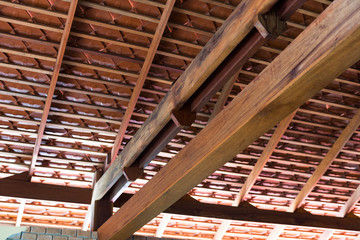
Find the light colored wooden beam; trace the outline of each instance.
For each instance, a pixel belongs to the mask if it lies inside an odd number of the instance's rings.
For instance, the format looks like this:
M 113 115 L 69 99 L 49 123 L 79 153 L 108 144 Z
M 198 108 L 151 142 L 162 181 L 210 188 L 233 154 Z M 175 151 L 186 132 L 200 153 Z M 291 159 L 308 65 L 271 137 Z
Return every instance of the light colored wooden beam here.
M 312 175 L 308 180 L 291 204 L 288 210 L 290 212 L 294 212 L 297 208 L 301 206 L 302 203 L 305 199 L 310 193 L 316 185 L 317 183 L 325 173 L 340 152 L 343 147 L 355 132 L 360 124 L 360 109 L 358 109 L 354 116 L 349 122 L 346 128 L 342 132 L 331 148 L 323 159 L 320 163 L 316 168 L 316 169 Z
M 223 221 L 222 221 L 216 233 L 213 238 L 213 240 L 222 240 L 226 232 L 230 226 L 231 225 L 231 221 L 229 220 L 225 220 Z
M 125 239 L 138 229 L 176 201 L 204 179 L 226 163 L 226 161 L 241 151 L 289 114 L 327 85 L 335 78 L 360 58 L 360 2 L 349 0 L 336 0 L 304 31 L 250 84 L 185 147 L 115 214 L 103 225 L 98 230 L 100 240 L 107 239 Z M 168 114 L 172 106 L 165 99 L 157 108 Z M 239 6 L 243 13 L 258 1 L 243 1 Z M 183 86 L 179 90 L 186 89 L 185 81 L 181 78 L 176 83 Z M 210 52 L 219 58 L 219 54 L 212 45 Z M 205 63 L 210 55 L 206 57 L 201 54 L 197 58 L 203 59 Z M 190 66 L 191 80 L 199 78 L 192 73 Z M 205 64 L 200 67 L 207 69 L 211 65 Z M 182 91 L 176 91 L 178 97 Z M 227 42 L 233 42 L 227 37 Z M 223 35 L 227 31 L 222 29 Z M 193 67 L 201 68 L 194 64 Z M 151 135 L 151 130 L 146 132 Z
M 15 226 L 18 227 L 22 226 L 21 225 L 22 219 L 24 212 L 26 201 L 27 200 L 23 199 L 20 201 L 20 205 L 18 210 L 16 222 Z
M 72 25 L 75 13 L 77 6 L 78 0 L 72 0 L 69 9 L 65 25 L 60 44 L 58 51 L 57 56 L 56 62 L 52 74 L 51 82 L 49 87 L 45 104 L 40 124 L 38 130 L 38 135 L 34 146 L 32 159 L 30 164 L 29 173 L 30 178 L 33 174 L 35 169 L 36 162 L 40 148 L 44 132 L 52 101 L 52 100 L 56 86 L 57 81 L 61 67 L 65 51 Z
M 345 204 L 341 209 L 338 215 L 339 217 L 343 217 L 353 209 L 360 199 L 360 184 Z
M 183 105 L 205 81 L 210 75 L 240 42 L 253 28 L 258 14 L 265 13 L 273 6 L 276 1 L 272 0 L 260 1 L 261 0 L 251 1 L 246 0 L 242 2 L 237 9 L 232 14 L 193 61 L 192 63 L 175 83 L 169 92 L 147 120 L 145 125 L 140 129 L 137 132 L 121 153 L 114 163 L 109 168 L 96 185 L 94 192 L 94 198 L 98 199 L 104 196 L 108 190 L 112 187 L 121 176 L 123 167 L 130 166 L 145 148 L 151 142 L 170 120 L 170 113 L 176 109 L 180 109 Z
M 157 238 L 161 238 L 167 226 L 170 221 L 172 215 L 170 214 L 164 214 L 163 212 L 163 217 L 155 233 L 155 237 Z
M 295 110 L 294 112 L 290 114 L 280 122 L 262 153 L 251 172 L 247 178 L 240 191 L 237 195 L 233 204 L 233 206 L 238 206 L 242 202 L 253 186 L 258 178 L 265 165 L 269 159 L 278 144 L 293 118 L 296 112 Z
M 160 20 L 153 38 L 149 49 L 142 67 L 134 89 L 129 102 L 125 113 L 122 119 L 121 124 L 112 149 L 111 154 L 111 162 L 113 162 L 117 156 L 127 128 L 139 97 L 150 68 L 155 55 L 162 36 L 168 21 L 174 5 L 176 0 L 167 0 L 167 1 L 162 14 Z
M 285 228 L 285 226 L 281 225 L 276 225 L 278 226 L 274 226 L 276 227 L 272 230 L 267 238 L 267 240 L 274 240 L 278 239 L 280 235 L 281 235 Z

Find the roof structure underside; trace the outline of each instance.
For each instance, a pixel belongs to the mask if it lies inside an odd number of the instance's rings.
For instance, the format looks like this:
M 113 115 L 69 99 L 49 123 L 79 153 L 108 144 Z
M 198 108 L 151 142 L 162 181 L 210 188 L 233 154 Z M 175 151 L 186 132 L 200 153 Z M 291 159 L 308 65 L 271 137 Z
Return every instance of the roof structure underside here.
M 66 31 L 66 22 L 71 5 L 70 1 L 54 0 L 20 0 L 14 1 L 0 0 L 0 178 L 4 178 L 30 170 L 32 182 L 92 189 L 94 173 L 104 167 L 114 146 L 115 139 L 135 87 L 165 6 L 166 1 L 136 0 L 79 0 L 70 31 Z M 288 211 L 292 203 L 329 150 L 360 107 L 360 62 L 347 70 L 298 109 L 285 129 L 282 136 L 251 189 L 241 200 L 246 201 L 258 208 L 281 211 Z M 119 148 L 120 152 L 149 116 L 175 82 L 236 7 L 240 0 L 177 0 L 167 23 Z M 360 130 L 356 130 L 301 205 L 307 211 L 316 215 L 337 216 L 359 186 L 360 180 Z M 276 130 L 275 126 L 265 134 L 191 190 L 188 194 L 200 202 L 233 206 L 242 187 Z M 89 204 L 76 204 L 7 197 L 0 197 L 0 222 L 6 224 L 38 225 L 60 227 L 83 228 Z M 226 100 L 226 105 L 267 67 L 314 19 L 332 3 L 327 0 L 308 0 L 289 18 L 287 30 L 275 39 L 269 40 L 242 66 Z M 188 239 L 213 239 L 225 220 L 190 216 L 161 214 L 135 233 L 144 236 L 155 236 L 161 222 L 166 218 L 167 224 L 161 235 L 165 237 Z M 206 126 L 221 93 L 217 92 L 196 116 L 196 120 L 190 128 L 180 131 L 145 169 L 144 174 L 127 188 L 126 193 L 136 193 Z M 231 221 L 222 239 L 266 239 L 277 226 L 269 224 L 237 221 Z M 285 226 L 277 239 L 319 239 L 326 230 L 299 226 Z M 52 77 L 55 73 L 58 54 L 65 33 L 68 37 L 47 119 L 42 120 Z M 334 231 L 330 239 L 359 239 L 358 232 L 346 231 Z M 35 160 L 33 155 L 40 124 L 45 127 Z M 360 216 L 360 205 L 356 203 L 351 211 L 356 216 Z

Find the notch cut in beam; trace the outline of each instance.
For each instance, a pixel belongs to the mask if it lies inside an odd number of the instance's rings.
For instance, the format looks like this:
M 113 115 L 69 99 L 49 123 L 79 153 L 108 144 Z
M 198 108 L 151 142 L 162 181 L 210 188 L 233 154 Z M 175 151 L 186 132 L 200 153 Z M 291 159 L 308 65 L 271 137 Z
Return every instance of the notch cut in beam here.
M 360 59 L 360 2 L 349 0 L 336 0 L 305 30 L 254 80 L 184 148 L 115 214 L 103 225 L 98 230 L 100 239 L 125 239 L 165 209 L 224 164 L 229 159 L 241 151 L 289 114 L 327 85 L 345 70 Z M 164 107 L 163 112 L 168 108 L 161 103 L 158 108 Z M 179 84 L 184 84 L 180 80 Z
M 50 109 L 52 100 L 56 86 L 64 55 L 72 25 L 77 6 L 78 0 L 71 0 L 71 2 L 65 24 L 64 30 L 61 39 L 60 45 L 58 50 L 57 57 L 52 75 L 51 82 L 48 91 L 46 101 L 45 103 L 41 120 L 38 130 L 38 134 L 35 143 L 33 151 L 32 159 L 30 164 L 29 173 L 29 178 L 31 178 L 34 172 L 37 159 L 39 153 L 40 147 L 44 133 L 46 124 Z

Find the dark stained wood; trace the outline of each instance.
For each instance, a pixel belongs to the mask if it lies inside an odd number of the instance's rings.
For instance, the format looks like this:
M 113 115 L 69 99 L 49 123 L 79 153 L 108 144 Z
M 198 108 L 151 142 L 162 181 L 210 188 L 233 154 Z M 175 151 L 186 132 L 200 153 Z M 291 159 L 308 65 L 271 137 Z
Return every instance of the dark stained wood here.
M 94 206 L 93 220 L 91 228 L 92 228 L 92 231 L 95 231 L 102 225 L 112 216 L 113 212 L 113 203 L 110 198 L 109 194 L 107 194 L 104 198 L 95 201 Z
M 0 196 L 10 197 L 15 198 L 23 198 L 37 200 L 41 200 L 61 202 L 71 203 L 86 204 L 90 204 L 91 198 L 92 190 L 83 188 L 69 187 L 39 183 L 29 182 L 25 181 L 25 179 L 19 181 L 19 178 L 15 178 L 17 180 L 12 180 L 13 178 L 6 178 L 0 180 Z M 27 172 L 25 176 L 28 176 Z
M 265 132 L 319 91 L 360 58 L 360 3 L 349 0 L 336 0 L 304 31 L 254 80 L 219 114 L 184 148 L 163 168 L 112 217 L 99 229 L 100 240 L 105 239 L 125 239 L 142 226 L 173 203 L 221 166 L 229 159 L 245 148 Z M 165 100 L 158 108 L 165 112 L 169 106 L 164 104 Z M 198 77 L 192 75 L 193 79 Z M 342 9 L 341 13 L 337 9 Z M 179 90 L 177 95 L 181 95 Z M 201 54 L 197 56 L 201 58 Z M 180 82 L 184 86 L 184 82 Z
M 280 20 L 279 16 L 277 15 L 276 11 L 270 11 L 269 13 L 258 15 L 258 20 L 255 24 L 255 26 L 260 33 L 263 37 L 264 38 L 268 38 L 268 37 L 272 38 L 276 38 L 278 36 L 287 29 L 287 25 L 285 21 Z
M 196 115 L 195 113 L 190 112 L 190 110 L 188 109 L 181 109 L 177 110 L 173 110 L 171 113 L 171 118 L 177 127 L 181 128 L 190 127 L 193 122 L 195 121 Z

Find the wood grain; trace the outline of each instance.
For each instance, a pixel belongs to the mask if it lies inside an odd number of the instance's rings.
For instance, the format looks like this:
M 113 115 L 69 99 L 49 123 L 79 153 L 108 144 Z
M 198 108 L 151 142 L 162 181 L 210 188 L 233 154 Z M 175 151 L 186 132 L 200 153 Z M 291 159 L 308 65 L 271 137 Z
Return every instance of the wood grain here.
M 227 56 L 250 31 L 254 26 L 258 14 L 267 12 L 276 1 L 272 0 L 260 1 L 261 0 L 252 1 L 248 0 L 242 2 L 237 8 L 229 17 L 227 21 L 223 24 L 193 61 L 191 64 L 175 83 L 169 92 L 164 98 L 146 121 L 143 126 L 134 136 L 97 184 L 96 184 L 93 197 L 100 199 L 122 175 L 122 168 L 131 164 L 160 131 L 170 120 L 170 113 L 175 109 L 180 109 L 182 106 L 202 84 Z
M 349 0 L 336 0 L 304 31 L 253 81 L 184 148 L 163 168 L 111 218 L 99 229 L 99 239 L 125 239 L 158 214 L 167 208 L 222 165 L 229 159 L 245 148 L 282 119 L 327 85 L 336 77 L 360 58 L 360 2 Z M 220 54 L 214 50 L 206 55 L 201 54 L 196 58 L 205 64 L 210 59 L 213 53 Z M 182 89 L 188 89 L 189 85 L 181 80 L 182 87 L 178 86 L 174 100 L 184 94 Z M 169 112 L 167 108 L 172 107 L 163 103 L 157 108 Z M 198 79 L 197 74 L 191 74 L 192 79 Z

